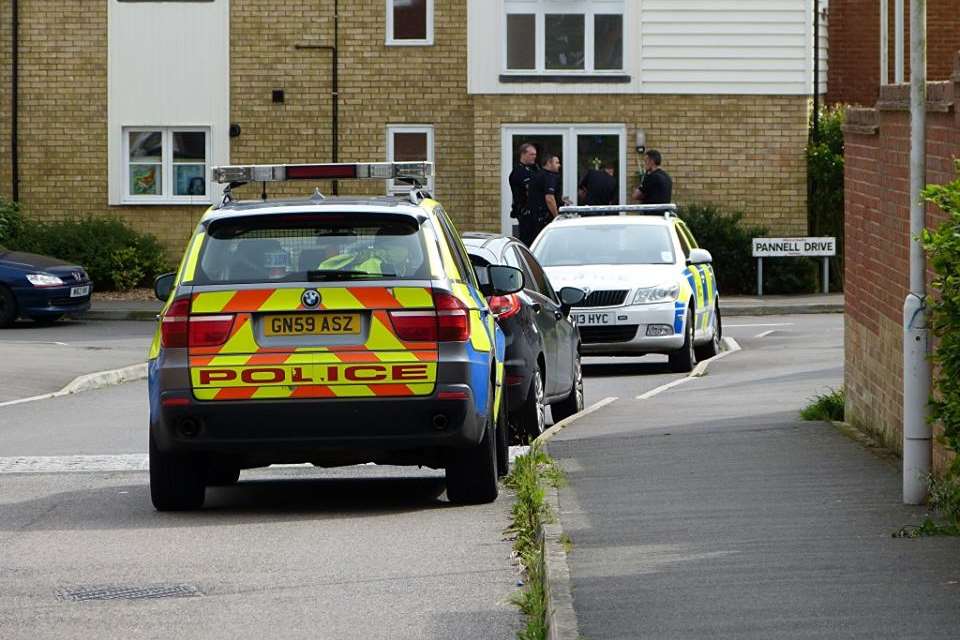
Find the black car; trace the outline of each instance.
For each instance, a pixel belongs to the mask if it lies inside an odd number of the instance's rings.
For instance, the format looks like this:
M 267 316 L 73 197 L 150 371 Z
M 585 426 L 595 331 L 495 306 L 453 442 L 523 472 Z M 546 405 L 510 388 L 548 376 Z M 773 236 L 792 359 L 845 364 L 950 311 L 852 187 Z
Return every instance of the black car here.
M 66 314 L 83 312 L 89 309 L 92 285 L 88 275 L 82 267 L 53 258 L 29 253 L 10 251 L 0 247 L 0 328 L 8 327 L 19 317 L 26 317 L 42 323 L 54 322 Z
M 493 265 L 506 265 L 521 269 L 524 274 L 524 288 L 520 292 L 506 296 L 488 296 L 488 304 L 496 316 L 506 338 L 505 381 L 510 420 L 516 440 L 523 441 L 537 437 L 545 428 L 545 409 L 549 404 L 555 423 L 583 409 L 583 387 L 580 357 L 580 338 L 578 329 L 569 316 L 570 308 L 584 300 L 585 292 L 572 286 L 555 292 L 541 266 L 527 248 L 515 238 L 487 233 L 472 232 L 463 234 L 463 239 L 483 289 L 487 279 L 484 268 Z

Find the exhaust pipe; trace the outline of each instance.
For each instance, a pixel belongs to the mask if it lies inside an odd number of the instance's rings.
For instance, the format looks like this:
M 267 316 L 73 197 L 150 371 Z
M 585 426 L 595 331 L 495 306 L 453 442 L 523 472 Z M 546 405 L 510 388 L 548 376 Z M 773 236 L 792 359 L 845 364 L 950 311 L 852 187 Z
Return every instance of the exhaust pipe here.
M 178 428 L 181 435 L 186 438 L 194 438 L 201 432 L 201 423 L 196 418 L 188 417 L 180 420 Z
M 435 429 L 441 431 L 446 430 L 449 424 L 449 420 L 446 415 L 442 414 L 438 414 L 433 417 L 432 422 Z

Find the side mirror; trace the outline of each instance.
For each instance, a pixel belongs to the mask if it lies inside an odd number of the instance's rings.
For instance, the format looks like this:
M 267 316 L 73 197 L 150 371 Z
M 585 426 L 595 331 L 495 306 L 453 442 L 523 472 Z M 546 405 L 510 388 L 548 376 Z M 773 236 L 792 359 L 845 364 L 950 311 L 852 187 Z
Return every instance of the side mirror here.
M 587 296 L 586 292 L 581 289 L 573 287 L 564 287 L 559 291 L 559 295 L 562 309 L 565 315 L 571 308 L 583 302 Z
M 166 302 L 169 298 L 173 288 L 176 273 L 172 272 L 157 276 L 154 282 L 154 293 L 159 300 Z
M 708 250 L 696 248 L 698 249 L 691 249 L 690 255 L 686 263 L 690 265 L 703 264 L 709 264 L 713 262 L 712 256 Z
M 519 269 L 514 267 L 499 265 L 494 265 L 487 267 L 490 283 L 490 295 L 501 296 L 515 293 L 523 289 L 524 283 L 524 277 L 523 272 Z

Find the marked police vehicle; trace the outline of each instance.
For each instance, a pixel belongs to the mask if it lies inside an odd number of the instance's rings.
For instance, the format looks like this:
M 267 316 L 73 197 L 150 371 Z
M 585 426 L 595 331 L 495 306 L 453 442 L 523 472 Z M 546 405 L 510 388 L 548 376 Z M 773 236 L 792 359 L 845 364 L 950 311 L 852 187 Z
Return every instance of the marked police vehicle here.
M 508 430 L 503 402 L 504 338 L 485 300 L 485 295 L 509 295 L 522 288 L 522 272 L 512 267 L 490 267 L 490 282 L 481 289 L 458 233 L 439 203 L 415 187 L 407 197 L 324 198 L 319 192 L 306 199 L 235 201 L 229 190 L 248 182 L 333 179 L 392 179 L 424 184 L 432 171 L 431 163 L 344 164 L 230 166 L 213 169 L 214 180 L 229 184 L 223 202 L 203 215 L 176 273 L 160 276 L 155 285 L 157 296 L 166 301 L 149 356 L 150 434 L 149 441 L 151 497 L 158 510 L 194 509 L 203 505 L 206 486 L 236 483 L 241 469 L 280 463 L 311 463 L 322 467 L 372 462 L 445 468 L 448 499 L 461 503 L 489 502 L 497 497 L 497 474 L 506 472 Z
M 672 371 L 689 372 L 697 361 L 717 355 L 722 335 L 720 304 L 710 253 L 699 247 L 686 225 L 676 216 L 676 205 L 625 205 L 621 206 L 562 207 L 558 218 L 543 231 L 532 246 L 533 251 L 556 287 L 575 287 L 588 291 L 587 299 L 572 311 L 580 329 L 583 354 L 620 355 L 668 354 Z

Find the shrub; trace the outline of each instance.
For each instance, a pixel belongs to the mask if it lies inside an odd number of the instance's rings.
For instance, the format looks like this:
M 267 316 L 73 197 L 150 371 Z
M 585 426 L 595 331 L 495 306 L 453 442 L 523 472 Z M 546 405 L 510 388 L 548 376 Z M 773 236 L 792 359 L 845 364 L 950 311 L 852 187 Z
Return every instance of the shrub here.
M 153 277 L 167 270 L 169 266 L 164 249 L 153 235 L 138 233 L 117 217 L 89 217 L 84 219 L 41 223 L 27 222 L 9 243 L 10 248 L 51 256 L 79 264 L 87 270 L 98 289 L 112 289 L 125 290 L 135 286 L 147 284 Z
M 832 236 L 837 238 L 837 256 L 831 259 L 831 289 L 837 290 L 842 289 L 843 278 L 842 265 L 844 226 L 844 147 L 843 126 L 846 109 L 843 105 L 822 108 L 819 115 L 819 132 L 816 138 L 811 139 L 806 151 L 808 175 L 808 232 L 814 236 Z
M 937 340 L 933 353 L 933 360 L 936 365 L 934 383 L 937 395 L 932 402 L 932 417 L 944 426 L 943 442 L 953 451 L 960 453 L 960 274 L 960 192 L 960 162 L 957 162 L 958 179 L 948 184 L 928 187 L 924 192 L 924 197 L 945 212 L 949 218 L 936 230 L 924 230 L 922 240 L 935 274 L 932 285 L 939 295 L 929 298 L 931 328 Z M 960 473 L 960 457 L 954 466 L 954 473 Z
M 808 406 L 801 410 L 801 416 L 804 420 L 813 421 L 834 421 L 841 422 L 844 420 L 845 408 L 845 396 L 843 387 L 823 394 L 817 395 Z
M 8 243 L 18 235 L 24 226 L 24 219 L 19 207 L 18 203 L 4 200 L 0 197 L 0 244 Z
M 765 227 L 744 223 L 742 211 L 727 212 L 713 205 L 705 204 L 690 204 L 682 207 L 678 215 L 688 224 L 699 245 L 709 250 L 713 257 L 720 294 L 756 294 L 756 259 L 752 257 L 752 238 L 770 235 Z M 805 258 L 780 258 L 764 261 L 764 292 L 771 294 L 810 293 L 816 289 L 817 279 L 817 261 Z

